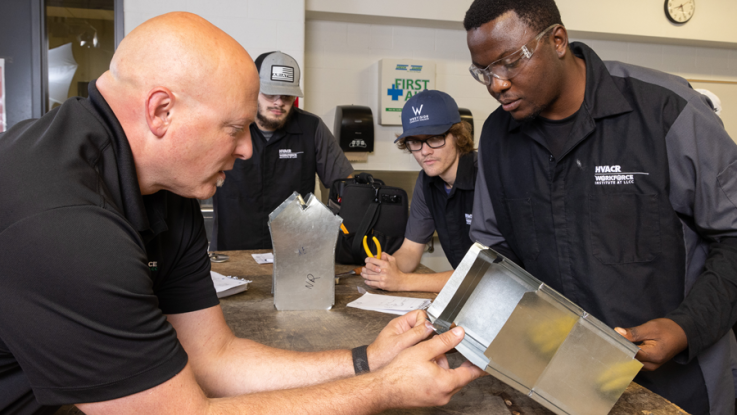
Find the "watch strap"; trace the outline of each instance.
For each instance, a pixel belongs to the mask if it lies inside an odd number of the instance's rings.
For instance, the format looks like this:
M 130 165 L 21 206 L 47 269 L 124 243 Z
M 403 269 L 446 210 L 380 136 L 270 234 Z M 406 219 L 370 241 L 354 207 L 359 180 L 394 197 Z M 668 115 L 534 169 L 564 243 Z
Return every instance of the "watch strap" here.
M 352 355 L 354 370 L 356 375 L 359 375 L 363 373 L 370 372 L 370 369 L 368 364 L 367 349 L 367 345 L 357 347 L 352 350 Z

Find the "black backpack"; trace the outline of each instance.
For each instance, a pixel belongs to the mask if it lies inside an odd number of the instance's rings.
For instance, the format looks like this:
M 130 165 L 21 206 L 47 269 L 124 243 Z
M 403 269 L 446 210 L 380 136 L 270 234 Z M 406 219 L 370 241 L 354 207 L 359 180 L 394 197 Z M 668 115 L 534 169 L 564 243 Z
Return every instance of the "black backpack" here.
M 406 224 L 408 219 L 408 199 L 406 191 L 400 188 L 385 185 L 383 181 L 376 179 L 369 173 L 361 173 L 350 179 L 342 179 L 334 181 L 330 188 L 328 205 L 331 210 L 343 218 L 343 224 L 348 233 L 339 232 L 338 241 L 336 247 L 336 262 L 343 264 L 351 264 L 362 265 L 367 255 L 363 246 L 363 237 L 367 235 L 367 243 L 373 254 L 377 254 L 372 237 L 376 237 L 380 244 L 382 251 L 392 254 L 400 248 L 403 242 Z

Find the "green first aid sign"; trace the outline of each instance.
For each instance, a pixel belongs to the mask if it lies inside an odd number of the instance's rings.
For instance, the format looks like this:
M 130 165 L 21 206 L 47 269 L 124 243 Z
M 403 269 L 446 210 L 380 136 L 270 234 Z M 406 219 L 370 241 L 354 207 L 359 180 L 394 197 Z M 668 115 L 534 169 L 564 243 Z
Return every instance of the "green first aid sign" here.
M 384 59 L 379 62 L 380 70 L 379 90 L 380 104 L 379 125 L 401 125 L 401 112 L 405 102 L 418 93 L 427 89 L 435 89 L 435 62 L 406 59 Z
M 406 79 L 396 78 L 394 84 L 399 88 L 409 90 L 410 92 L 415 91 L 419 91 L 423 90 L 428 89 L 427 86 L 430 81 L 429 79 Z M 409 98 L 407 97 L 405 101 Z

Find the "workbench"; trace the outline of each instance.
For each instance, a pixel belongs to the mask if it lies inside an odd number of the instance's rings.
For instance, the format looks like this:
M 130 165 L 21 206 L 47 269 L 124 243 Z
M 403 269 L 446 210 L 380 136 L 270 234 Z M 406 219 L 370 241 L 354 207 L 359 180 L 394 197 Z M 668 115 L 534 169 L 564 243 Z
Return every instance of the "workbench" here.
M 221 305 L 227 322 L 237 336 L 248 338 L 273 347 L 302 351 L 314 351 L 341 348 L 349 349 L 358 346 L 371 343 L 388 322 L 397 316 L 347 307 L 348 303 L 360 297 L 357 286 L 374 293 L 434 299 L 435 294 L 415 292 L 393 293 L 374 289 L 364 284 L 360 275 L 341 278 L 335 290 L 335 306 L 329 311 L 277 311 L 274 307 L 271 291 L 273 266 L 269 264 L 257 265 L 250 254 L 271 251 L 262 251 L 222 251 L 231 258 L 226 263 L 212 263 L 212 269 L 219 273 L 245 278 L 253 281 L 248 291 L 221 299 Z M 454 396 L 447 406 L 406 410 L 389 410 L 383 414 L 490 414 L 511 415 L 552 413 L 524 395 L 491 376 L 486 376 L 472 382 Z M 638 414 L 666 415 L 687 413 L 665 399 L 633 382 L 627 389 L 610 413 L 623 415 Z M 336 274 L 351 270 L 354 266 L 336 264 Z M 464 360 L 460 354 L 449 355 L 451 363 Z M 421 265 L 416 272 L 427 273 L 432 271 Z
M 274 307 L 271 291 L 273 266 L 269 264 L 258 265 L 250 254 L 271 252 L 267 250 L 248 251 L 220 251 L 230 257 L 227 262 L 212 264 L 212 270 L 225 275 L 245 278 L 253 281 L 246 292 L 221 299 L 221 304 L 227 323 L 237 336 L 247 338 L 273 347 L 301 351 L 315 351 L 342 348 L 348 349 L 358 346 L 371 343 L 388 322 L 397 316 L 382 313 L 346 307 L 348 303 L 360 297 L 357 286 L 374 293 L 434 299 L 435 294 L 415 292 L 394 293 L 372 289 L 364 284 L 360 275 L 341 277 L 335 291 L 335 306 L 330 311 L 277 311 Z M 415 415 L 444 414 L 461 414 L 536 415 L 553 413 L 511 387 L 491 376 L 485 376 L 472 382 L 454 396 L 447 405 L 440 407 L 388 410 L 382 414 L 411 414 Z M 609 414 L 622 415 L 641 414 L 646 415 L 670 415 L 687 413 L 665 399 L 632 382 Z M 73 415 L 81 413 L 72 406 L 64 406 L 55 415 Z M 459 353 L 448 355 L 451 366 L 460 364 L 464 359 Z M 354 266 L 336 264 L 336 273 L 350 271 Z M 421 265 L 417 272 L 424 273 L 433 272 Z

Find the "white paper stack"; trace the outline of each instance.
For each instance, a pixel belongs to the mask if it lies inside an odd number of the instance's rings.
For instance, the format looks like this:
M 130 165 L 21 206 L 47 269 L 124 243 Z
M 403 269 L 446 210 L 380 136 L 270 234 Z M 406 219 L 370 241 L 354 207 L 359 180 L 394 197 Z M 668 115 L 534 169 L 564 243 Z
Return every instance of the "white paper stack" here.
M 363 296 L 348 304 L 346 306 L 367 310 L 391 314 L 402 315 L 413 310 L 424 309 L 430 306 L 432 300 L 428 299 L 416 298 L 392 296 L 373 294 L 366 292 Z
M 218 296 L 216 297 L 221 298 L 242 292 L 247 290 L 249 285 L 252 281 L 230 276 L 225 276 L 219 273 L 211 271 L 211 277 Z

